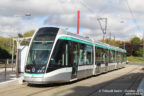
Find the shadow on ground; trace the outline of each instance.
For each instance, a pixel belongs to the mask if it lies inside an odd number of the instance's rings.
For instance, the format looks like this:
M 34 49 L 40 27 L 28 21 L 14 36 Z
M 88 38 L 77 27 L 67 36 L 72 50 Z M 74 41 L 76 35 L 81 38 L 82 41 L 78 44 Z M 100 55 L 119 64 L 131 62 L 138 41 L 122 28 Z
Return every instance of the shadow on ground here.
M 85 85 L 77 86 L 70 89 L 64 89 L 61 91 L 56 92 L 54 95 L 55 96 L 63 96 L 62 94 L 66 94 L 64 96 L 140 96 L 138 92 L 137 93 L 137 88 L 141 80 L 144 76 L 144 74 L 142 73 L 134 73 L 130 74 L 114 79 L 110 81 L 104 82 L 99 84 L 91 85 L 93 86 Z M 64 86 L 72 84 L 75 84 L 85 80 L 87 80 L 91 78 L 97 78 L 97 76 L 93 76 L 80 80 L 70 83 L 56 84 L 39 85 L 28 84 L 29 87 L 36 87 L 40 88 L 51 87 L 60 86 Z M 88 84 L 91 83 L 91 82 L 86 83 Z M 93 81 L 93 82 L 97 82 L 98 81 Z M 47 92 L 49 93 L 49 91 L 44 91 Z M 142 68 L 141 70 L 143 70 Z

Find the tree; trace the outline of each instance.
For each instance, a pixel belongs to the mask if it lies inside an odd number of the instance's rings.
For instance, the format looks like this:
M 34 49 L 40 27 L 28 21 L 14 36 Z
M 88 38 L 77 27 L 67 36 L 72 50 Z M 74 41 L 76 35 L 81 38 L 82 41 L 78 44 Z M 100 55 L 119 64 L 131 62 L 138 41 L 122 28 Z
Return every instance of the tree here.
M 142 56 L 143 54 L 143 48 L 139 48 L 136 52 L 137 57 L 138 56 Z
M 32 31 L 25 32 L 23 36 L 24 37 L 32 37 L 35 31 L 36 30 L 30 30 Z M 29 41 L 24 41 L 20 44 L 23 45 L 29 45 Z
M 32 31 L 25 32 L 23 36 L 26 37 L 30 37 L 34 34 L 35 30 L 30 30 Z
M 10 58 L 10 55 L 8 51 L 4 49 L 3 50 L 0 46 L 0 59 L 5 59 Z
M 131 37 L 130 43 L 133 44 L 141 44 L 141 41 L 139 37 L 135 36 L 132 38 Z
M 4 49 L 10 53 L 11 49 L 11 45 L 10 47 L 11 44 L 10 44 L 12 40 L 11 38 L 0 37 L 0 48 Z

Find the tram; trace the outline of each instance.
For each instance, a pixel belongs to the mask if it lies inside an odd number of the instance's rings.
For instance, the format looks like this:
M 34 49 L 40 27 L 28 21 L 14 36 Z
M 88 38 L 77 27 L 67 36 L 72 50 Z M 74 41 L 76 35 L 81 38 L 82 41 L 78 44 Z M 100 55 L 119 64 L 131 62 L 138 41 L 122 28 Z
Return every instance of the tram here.
M 54 27 L 43 27 L 36 31 L 32 38 L 29 46 L 29 50 L 27 55 L 25 69 L 24 76 L 24 80 L 29 83 L 34 84 L 41 84 L 58 83 L 69 82 L 83 78 L 90 76 L 99 74 L 124 67 L 126 63 L 126 50 L 106 44 L 101 42 L 95 41 L 89 38 L 88 38 L 68 32 L 66 30 Z

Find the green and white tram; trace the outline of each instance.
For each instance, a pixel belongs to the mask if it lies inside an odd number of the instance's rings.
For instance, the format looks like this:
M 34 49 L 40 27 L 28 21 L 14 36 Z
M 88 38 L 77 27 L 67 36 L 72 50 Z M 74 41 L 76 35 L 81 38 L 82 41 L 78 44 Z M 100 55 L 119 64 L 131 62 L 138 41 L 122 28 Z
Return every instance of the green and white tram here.
M 34 35 L 32 39 L 29 47 L 29 51 L 27 57 L 24 76 L 24 80 L 28 82 L 28 83 L 39 84 L 57 83 L 66 82 L 71 82 L 71 81 L 87 77 L 93 75 L 99 74 L 105 72 L 124 67 L 126 63 L 126 50 L 118 48 L 119 47 L 110 46 L 110 45 L 95 41 L 91 39 L 87 38 L 74 34 L 70 33 L 65 30 L 53 27 L 43 27 L 45 28 L 40 28 Z

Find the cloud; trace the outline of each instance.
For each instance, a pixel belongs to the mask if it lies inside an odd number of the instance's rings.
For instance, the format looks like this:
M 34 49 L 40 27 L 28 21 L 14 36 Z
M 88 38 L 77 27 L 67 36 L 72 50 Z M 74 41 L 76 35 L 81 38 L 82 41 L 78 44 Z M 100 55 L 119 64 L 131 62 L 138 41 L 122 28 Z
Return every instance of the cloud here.
M 10 17 L 0 16 L 0 22 L 1 20 L 0 25 L 0 32 L 1 34 L 0 35 L 5 36 L 9 37 L 7 36 L 9 35 L 14 36 L 18 34 L 16 33 L 22 33 L 23 35 L 23 33 L 33 29 L 36 29 L 38 26 L 36 24 L 32 24 L 31 22 L 35 22 L 37 20 L 33 19 L 29 20 L 21 19 L 18 17 L 14 17 L 16 18 Z
M 76 12 L 79 8 L 80 12 L 80 28 L 84 30 L 81 33 L 81 35 L 89 36 L 95 39 L 101 39 L 102 35 L 102 32 L 98 23 L 97 20 L 98 17 L 103 17 L 108 18 L 108 23 L 107 36 L 109 36 L 110 31 L 114 37 L 114 35 L 118 38 L 116 39 L 121 39 L 125 40 L 129 39 L 132 35 L 139 35 L 140 36 L 143 30 L 144 20 L 143 16 L 144 8 L 143 4 L 144 2 L 143 0 L 127 0 L 130 7 L 133 12 L 134 16 L 134 18 L 131 15 L 129 11 L 128 6 L 126 0 L 41 0 L 1 0 L 0 3 L 0 27 L 1 31 L 0 32 L 7 33 L 11 32 L 12 34 L 16 34 L 16 32 L 24 32 L 40 26 L 49 26 L 53 25 L 54 26 L 76 28 L 77 16 Z M 28 12 L 32 14 L 32 16 L 28 18 L 26 17 L 22 17 L 16 18 L 15 19 L 14 14 L 21 14 L 23 15 Z M 14 32 L 10 31 L 14 29 L 13 25 L 14 26 L 16 31 Z M 38 19 L 40 18 L 47 18 L 45 19 Z M 140 30 L 136 27 L 139 26 Z M 135 18 L 136 18 L 136 22 L 134 19 Z

